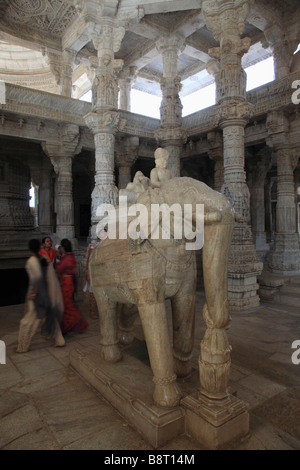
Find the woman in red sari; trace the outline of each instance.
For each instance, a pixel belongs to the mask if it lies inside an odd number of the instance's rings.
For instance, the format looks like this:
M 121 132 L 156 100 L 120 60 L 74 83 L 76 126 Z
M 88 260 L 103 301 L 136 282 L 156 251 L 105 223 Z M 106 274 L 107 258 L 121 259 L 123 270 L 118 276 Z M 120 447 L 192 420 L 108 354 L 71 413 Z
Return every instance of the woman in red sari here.
M 76 277 L 76 270 L 77 264 L 76 259 L 72 251 L 72 247 L 71 242 L 67 239 L 62 239 L 60 248 L 62 256 L 60 262 L 56 267 L 56 272 L 60 282 L 64 303 L 64 312 L 61 324 L 62 333 L 65 334 L 70 331 L 81 333 L 87 329 L 89 325 L 85 318 L 79 311 L 74 301 L 74 297 Z

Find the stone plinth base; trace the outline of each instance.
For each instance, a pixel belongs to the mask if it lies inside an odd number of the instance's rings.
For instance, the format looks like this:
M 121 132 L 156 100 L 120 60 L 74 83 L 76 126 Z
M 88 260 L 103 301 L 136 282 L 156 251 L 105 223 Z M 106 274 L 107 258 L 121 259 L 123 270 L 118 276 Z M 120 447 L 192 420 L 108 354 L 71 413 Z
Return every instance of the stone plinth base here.
M 217 404 L 216 401 L 209 399 L 202 395 L 195 394 L 186 397 L 180 402 L 185 411 L 186 434 L 192 437 L 210 449 L 216 449 L 223 448 L 227 445 L 242 438 L 249 433 L 249 415 L 245 403 L 233 395 L 229 395 L 225 401 Z
M 246 274 L 232 273 L 228 273 L 228 299 L 231 311 L 240 311 L 258 307 L 260 303 L 258 292 L 259 286 L 257 282 L 257 272 L 253 273 Z
M 151 368 L 140 361 L 133 357 L 128 355 L 124 355 L 123 360 L 115 364 L 110 364 L 100 359 L 100 354 L 97 347 L 91 347 L 83 351 L 73 350 L 70 355 L 71 366 L 92 386 L 117 409 L 124 418 L 155 448 L 163 446 L 170 440 L 179 435 L 184 433 L 184 414 L 181 408 L 177 407 L 168 409 L 161 408 L 155 405 L 152 398 L 154 387 Z
M 261 299 L 264 300 L 272 300 L 276 294 L 277 293 L 278 293 L 281 287 L 287 282 L 284 278 L 283 276 L 278 276 L 270 274 L 265 274 L 263 273 L 262 275 L 258 277 L 259 287 L 259 294 Z
M 91 346 L 82 350 L 74 349 L 70 355 L 71 366 L 115 408 L 155 449 L 164 446 L 167 442 L 184 433 L 198 440 L 200 444 L 214 450 L 246 435 L 249 430 L 249 419 L 245 404 L 231 394 L 226 401 L 216 405 L 200 394 L 200 399 L 198 399 L 199 379 L 199 372 L 194 368 L 189 378 L 178 381 L 183 397 L 179 406 L 169 409 L 156 406 L 153 402 L 153 394 L 154 388 L 152 371 L 149 365 L 128 354 L 123 354 L 123 360 L 114 364 L 107 363 L 100 358 L 99 347 Z

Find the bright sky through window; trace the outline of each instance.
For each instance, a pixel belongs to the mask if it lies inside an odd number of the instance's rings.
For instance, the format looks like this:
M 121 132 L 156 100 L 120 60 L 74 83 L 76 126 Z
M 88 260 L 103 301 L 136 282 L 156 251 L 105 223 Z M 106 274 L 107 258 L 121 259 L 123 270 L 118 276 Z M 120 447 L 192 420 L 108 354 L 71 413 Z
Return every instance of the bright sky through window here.
M 212 84 L 204 88 L 187 96 L 181 98 L 181 100 L 183 107 L 182 115 L 183 117 L 206 108 L 215 104 L 215 84 Z M 251 90 L 264 84 L 274 80 L 274 69 L 273 56 L 267 59 L 245 69 L 247 76 L 247 91 Z M 159 119 L 160 117 L 159 111 L 160 103 L 160 98 L 135 90 L 132 90 L 131 95 L 131 111 L 136 113 L 141 114 Z
M 30 200 L 29 201 L 29 206 L 33 208 L 35 207 L 35 192 L 33 187 L 31 184 L 31 187 L 29 191 Z
M 153 118 L 160 119 L 160 113 L 161 97 L 142 92 L 133 88 L 131 91 L 131 112 L 148 116 Z
M 212 84 L 200 90 L 182 98 L 181 97 L 181 101 L 183 106 L 182 115 L 184 117 L 191 114 L 206 108 L 215 104 L 215 83 Z
M 271 57 L 245 69 L 247 76 L 247 85 L 246 90 L 249 91 L 262 85 L 274 80 L 274 66 L 273 55 Z

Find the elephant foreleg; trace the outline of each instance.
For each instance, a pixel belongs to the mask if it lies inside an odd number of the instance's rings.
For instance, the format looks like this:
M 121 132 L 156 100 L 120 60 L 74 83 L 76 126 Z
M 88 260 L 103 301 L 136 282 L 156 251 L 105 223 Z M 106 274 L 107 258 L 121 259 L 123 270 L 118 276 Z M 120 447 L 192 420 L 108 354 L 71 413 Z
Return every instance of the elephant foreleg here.
M 153 380 L 155 387 L 153 398 L 155 403 L 161 406 L 168 407 L 178 406 L 181 396 L 176 380 L 174 369 L 171 344 L 169 335 L 166 312 L 164 301 L 160 303 L 140 303 L 138 306 L 146 342 L 151 366 L 154 377 Z
M 229 224 L 205 225 L 204 237 L 203 256 L 203 272 L 206 302 L 205 312 L 207 313 L 204 319 L 208 327 L 221 328 L 226 328 L 229 323 L 228 293 L 227 284 L 227 280 L 228 258 L 232 234 L 232 226 Z
M 227 396 L 227 389 L 229 381 L 230 369 L 230 347 L 225 330 L 228 328 L 230 319 L 227 295 L 227 276 L 228 256 L 232 233 L 232 224 L 218 224 L 214 226 L 210 225 L 205 227 L 205 237 L 203 251 L 203 268 L 206 303 L 203 309 L 203 318 L 207 327 L 204 337 L 201 343 L 199 362 L 201 392 L 210 397 L 222 399 Z
M 101 356 L 107 361 L 111 362 L 115 362 L 119 361 L 122 357 L 122 355 L 118 345 L 117 330 L 117 315 L 116 308 L 117 304 L 109 299 L 104 292 L 99 292 L 95 291 L 95 296 L 97 303 L 99 314 L 100 340 L 100 346 Z

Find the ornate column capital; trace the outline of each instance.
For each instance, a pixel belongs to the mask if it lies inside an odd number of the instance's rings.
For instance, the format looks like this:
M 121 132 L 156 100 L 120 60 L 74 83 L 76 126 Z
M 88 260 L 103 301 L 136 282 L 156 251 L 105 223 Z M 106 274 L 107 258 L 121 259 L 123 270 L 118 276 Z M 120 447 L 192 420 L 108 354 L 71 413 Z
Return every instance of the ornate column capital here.
M 217 106 L 212 118 L 213 124 L 215 128 L 219 126 L 223 129 L 228 126 L 239 125 L 245 127 L 248 122 L 252 116 L 254 111 L 254 106 L 250 103 L 243 101 L 239 102 L 236 100 L 229 100 L 223 102 Z
M 170 145 L 181 146 L 185 143 L 186 143 L 188 136 L 188 131 L 180 127 L 176 128 L 161 128 L 155 131 L 155 136 L 156 140 L 159 145 L 164 147 Z
M 79 153 L 82 147 L 80 143 L 80 130 L 78 125 L 72 124 L 67 124 L 60 129 L 57 137 L 49 139 L 41 143 L 44 151 L 51 159 L 57 157 L 72 157 Z
M 266 127 L 268 134 L 266 141 L 267 145 L 275 150 L 279 150 L 278 149 L 288 145 L 288 141 L 289 139 L 288 135 L 289 131 L 289 120 L 287 114 L 283 111 L 272 111 L 268 113 L 266 123 Z
M 177 53 L 182 52 L 185 46 L 185 39 L 182 35 L 178 33 L 173 33 L 175 34 L 162 35 L 156 42 L 156 46 L 159 53 L 175 50 Z
M 101 133 L 108 133 L 115 134 L 118 130 L 122 130 L 126 123 L 126 120 L 121 118 L 120 112 L 116 111 L 107 111 L 99 111 L 96 113 L 91 112 L 84 116 L 84 119 L 87 125 L 94 135 Z
M 126 30 L 124 26 L 114 19 L 108 16 L 103 16 L 99 19 L 100 29 L 98 32 L 98 27 L 95 31 L 92 38 L 94 46 L 98 52 L 98 58 L 101 60 L 103 56 L 107 55 L 109 58 L 113 53 L 118 52 Z
M 202 0 L 202 10 L 206 18 L 206 27 L 212 31 L 216 40 L 220 41 L 227 36 L 232 36 L 241 35 L 244 30 L 245 23 L 250 11 L 250 6 L 255 0 Z
M 123 68 L 119 71 L 118 78 L 124 80 L 128 80 L 131 82 L 136 79 L 136 76 L 138 69 L 136 66 L 131 66 Z
M 160 37 L 156 43 L 157 51 L 162 55 L 163 65 L 163 76 L 165 80 L 169 79 L 173 81 L 177 75 L 177 69 L 178 57 L 179 53 L 183 51 L 185 44 L 185 38 L 178 34 L 172 34 L 170 35 L 164 35 Z
M 51 71 L 59 88 L 60 94 L 66 96 L 71 97 L 72 91 L 72 77 L 73 71 L 75 67 L 75 60 L 76 52 L 66 49 L 60 53 L 55 53 L 50 51 L 46 48 L 42 48 L 42 53 L 45 58 L 45 60 Z
M 297 166 L 299 161 L 300 155 L 300 148 L 294 147 L 285 147 L 283 148 L 278 148 L 277 153 L 277 157 L 278 159 L 285 160 L 286 164 L 289 168 L 292 173 L 293 173 Z

